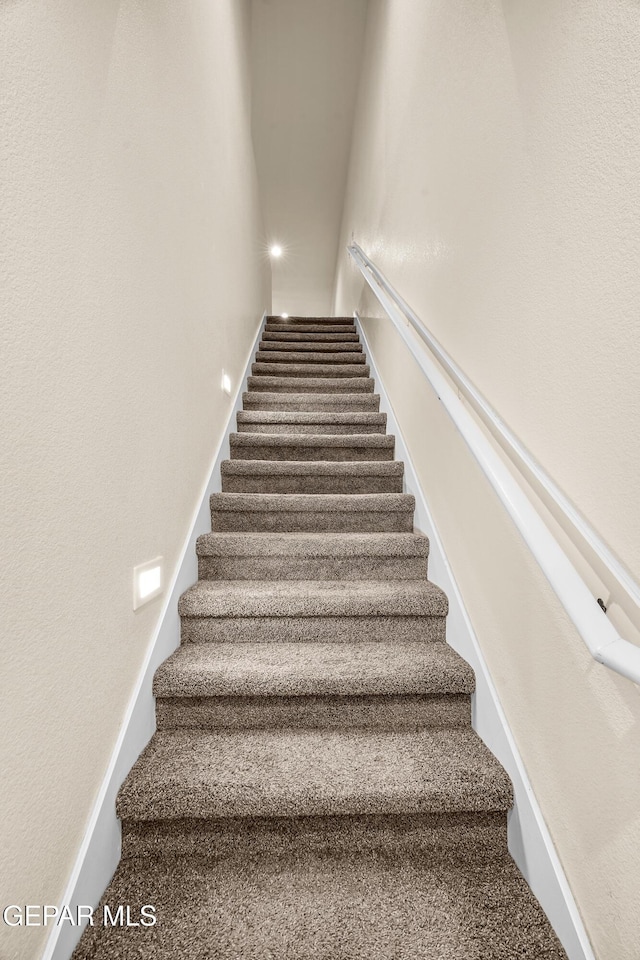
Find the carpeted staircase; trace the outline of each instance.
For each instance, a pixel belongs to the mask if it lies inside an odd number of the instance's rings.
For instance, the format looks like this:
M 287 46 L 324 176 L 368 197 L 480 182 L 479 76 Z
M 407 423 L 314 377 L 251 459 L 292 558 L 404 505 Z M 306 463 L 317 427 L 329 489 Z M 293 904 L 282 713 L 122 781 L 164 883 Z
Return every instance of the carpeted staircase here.
M 414 498 L 403 492 L 403 477 L 353 321 L 345 318 L 268 319 L 230 446 L 232 458 L 222 465 L 222 492 L 211 497 L 212 532 L 198 538 L 199 581 L 181 597 L 182 645 L 156 672 L 157 732 L 120 789 L 116 808 L 124 826 L 122 860 L 103 901 L 111 906 L 128 905 L 134 922 L 143 903 L 156 907 L 155 927 L 88 927 L 74 957 L 241 960 L 536 960 L 566 956 L 506 849 L 506 815 L 513 799 L 509 778 L 470 727 L 471 669 L 445 642 L 446 595 L 427 579 L 428 539 L 413 530 Z

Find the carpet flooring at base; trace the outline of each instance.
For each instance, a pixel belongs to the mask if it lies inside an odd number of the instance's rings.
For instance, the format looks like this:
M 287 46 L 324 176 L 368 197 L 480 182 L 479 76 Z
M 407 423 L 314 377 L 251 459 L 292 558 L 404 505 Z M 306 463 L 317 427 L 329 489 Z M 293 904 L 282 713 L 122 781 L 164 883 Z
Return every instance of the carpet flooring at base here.
M 429 862 L 422 852 L 397 855 L 369 851 L 310 854 L 299 857 L 189 861 L 122 862 L 104 900 L 114 909 L 118 904 L 131 904 L 133 920 L 142 904 L 154 905 L 158 922 L 154 927 L 93 929 L 86 936 L 75 960 L 119 960 L 134 957 L 146 960 L 327 960 L 415 960 L 420 957 L 441 960 L 556 960 L 566 957 L 521 876 L 508 855 L 471 863 L 444 858 Z

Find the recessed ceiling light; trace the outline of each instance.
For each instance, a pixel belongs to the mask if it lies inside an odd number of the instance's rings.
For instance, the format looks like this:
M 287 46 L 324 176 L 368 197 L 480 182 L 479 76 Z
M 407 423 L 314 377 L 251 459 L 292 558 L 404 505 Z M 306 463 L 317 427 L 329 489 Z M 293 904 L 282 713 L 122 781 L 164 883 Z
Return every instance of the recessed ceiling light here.
M 283 252 L 282 246 L 278 244 L 273 244 L 270 249 L 270 253 L 272 257 L 277 258 L 281 257 Z

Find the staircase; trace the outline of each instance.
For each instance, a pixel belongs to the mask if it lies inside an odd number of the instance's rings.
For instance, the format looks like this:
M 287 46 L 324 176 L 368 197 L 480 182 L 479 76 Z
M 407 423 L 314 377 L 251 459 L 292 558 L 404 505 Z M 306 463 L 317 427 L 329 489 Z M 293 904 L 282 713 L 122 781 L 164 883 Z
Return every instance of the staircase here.
M 132 922 L 143 904 L 156 906 L 157 924 L 151 927 L 101 926 L 88 927 L 74 956 L 79 960 L 117 958 L 256 960 L 539 960 L 566 956 L 506 849 L 506 815 L 513 799 L 508 777 L 470 727 L 474 673 L 444 641 L 447 597 L 427 579 L 428 539 L 413 530 L 414 498 L 403 492 L 403 474 L 353 321 L 345 318 L 269 318 L 267 323 L 230 444 L 232 458 L 222 465 L 222 492 L 211 497 L 212 532 L 198 538 L 199 581 L 181 597 L 182 645 L 156 672 L 157 732 L 123 784 L 116 804 L 123 828 L 123 858 L 103 901 L 112 907 L 129 904 Z

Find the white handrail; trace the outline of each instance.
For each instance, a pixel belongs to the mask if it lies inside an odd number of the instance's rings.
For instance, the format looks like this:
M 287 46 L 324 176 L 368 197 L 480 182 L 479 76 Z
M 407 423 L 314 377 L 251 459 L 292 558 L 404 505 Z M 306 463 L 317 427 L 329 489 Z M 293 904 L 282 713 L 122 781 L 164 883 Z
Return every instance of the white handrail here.
M 514 522 L 581 636 L 594 659 L 640 685 L 640 648 L 620 636 L 528 497 L 521 488 L 434 361 L 425 351 L 419 350 L 409 332 L 409 326 L 418 333 L 494 435 L 516 462 L 531 474 L 619 583 L 624 587 L 631 599 L 640 598 L 640 588 L 581 516 L 493 410 L 359 246 L 352 242 L 348 251 L 411 352 Z

